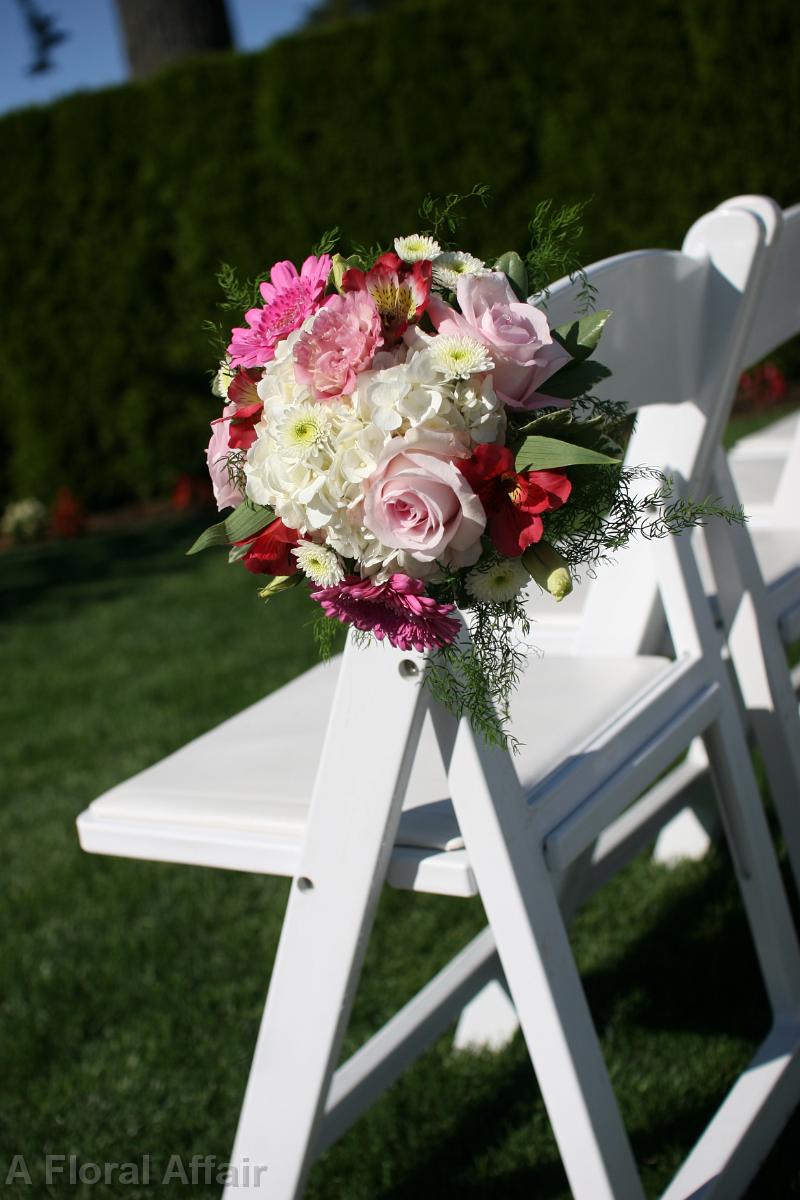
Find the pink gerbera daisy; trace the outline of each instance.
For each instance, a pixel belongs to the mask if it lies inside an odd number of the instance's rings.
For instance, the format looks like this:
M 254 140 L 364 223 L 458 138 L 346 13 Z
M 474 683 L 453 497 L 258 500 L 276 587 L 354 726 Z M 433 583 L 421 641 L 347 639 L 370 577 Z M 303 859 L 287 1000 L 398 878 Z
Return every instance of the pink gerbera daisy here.
M 270 281 L 259 285 L 264 306 L 250 309 L 245 314 L 247 326 L 233 329 L 228 352 L 232 366 L 256 367 L 265 365 L 274 358 L 274 349 L 278 342 L 300 327 L 308 316 L 312 315 L 321 305 L 331 265 L 331 256 L 324 254 L 319 257 L 310 256 L 305 260 L 299 273 L 293 263 L 286 261 L 277 262 L 270 270 Z
M 396 572 L 385 583 L 377 584 L 370 580 L 351 575 L 338 584 L 312 592 L 312 598 L 319 602 L 328 616 L 353 625 L 359 630 L 371 632 L 381 641 L 385 637 L 393 645 L 402 650 L 414 649 L 420 652 L 453 643 L 462 626 L 459 620 L 449 615 L 456 606 L 452 604 L 441 604 L 425 594 L 423 581 Z

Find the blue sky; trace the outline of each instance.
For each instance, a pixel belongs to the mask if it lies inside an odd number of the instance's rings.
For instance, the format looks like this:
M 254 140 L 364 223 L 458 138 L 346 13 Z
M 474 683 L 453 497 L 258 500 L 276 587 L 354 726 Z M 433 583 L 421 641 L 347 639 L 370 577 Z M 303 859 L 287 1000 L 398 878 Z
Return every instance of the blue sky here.
M 26 72 L 32 57 L 29 35 L 16 0 L 0 0 L 0 113 L 24 106 L 43 103 L 77 90 L 101 87 L 123 82 L 127 76 L 127 66 L 118 30 L 114 0 L 37 0 L 37 8 L 56 17 L 58 25 L 70 33 L 69 39 L 54 49 L 54 69 L 41 75 L 29 76 Z M 227 0 L 236 45 L 242 50 L 256 50 L 299 26 L 313 0 Z

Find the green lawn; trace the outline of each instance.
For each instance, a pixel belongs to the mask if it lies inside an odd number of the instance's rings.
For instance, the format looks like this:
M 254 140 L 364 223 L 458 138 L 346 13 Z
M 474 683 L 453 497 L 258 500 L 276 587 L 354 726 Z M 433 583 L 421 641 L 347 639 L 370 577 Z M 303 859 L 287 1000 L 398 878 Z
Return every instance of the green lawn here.
M 312 606 L 296 592 L 262 605 L 250 575 L 226 566 L 223 556 L 182 557 L 197 523 L 173 520 L 149 528 L 14 551 L 0 558 L 0 843 L 4 851 L 0 937 L 0 1184 L 15 1153 L 24 1155 L 35 1185 L 10 1184 L 8 1197 L 168 1197 L 188 1194 L 180 1182 L 127 1187 L 43 1182 L 43 1155 L 75 1153 L 84 1162 L 122 1162 L 150 1153 L 156 1180 L 173 1154 L 228 1156 L 287 892 L 286 881 L 215 871 L 86 856 L 78 848 L 73 819 L 94 796 L 295 675 L 315 659 L 310 634 L 302 625 Z M 669 872 L 641 858 L 578 915 L 573 939 L 612 1075 L 650 1194 L 657 1194 L 765 1030 L 767 1009 L 725 854 Z M 315 1200 L 429 1200 L 568 1196 L 566 1184 L 521 1038 L 498 1056 L 457 1055 L 444 1037 L 314 1169 L 307 1195 Z M 482 925 L 480 903 L 386 891 L 380 908 L 346 1049 L 351 1050 Z M 748 1194 L 759 1199 L 800 1197 L 796 1116 Z M 219 1186 L 190 1187 L 191 1196 L 217 1197 Z

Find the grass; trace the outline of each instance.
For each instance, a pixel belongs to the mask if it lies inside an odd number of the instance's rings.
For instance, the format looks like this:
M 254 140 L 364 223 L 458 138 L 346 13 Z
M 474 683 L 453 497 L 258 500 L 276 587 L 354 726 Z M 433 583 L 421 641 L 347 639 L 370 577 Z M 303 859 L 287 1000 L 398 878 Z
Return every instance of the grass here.
M 10 552 L 0 563 L 0 844 L 3 848 L 3 919 L 0 923 L 0 1182 L 5 1180 L 14 1154 L 23 1154 L 35 1186 L 13 1181 L 3 1191 L 10 1197 L 178 1197 L 188 1193 L 178 1178 L 161 1185 L 171 1155 L 228 1157 L 287 893 L 287 881 L 224 872 L 86 856 L 78 848 L 73 819 L 94 796 L 310 666 L 315 652 L 304 622 L 313 607 L 297 592 L 262 605 L 246 572 L 227 568 L 223 556 L 182 557 L 198 528 L 178 519 L 156 526 Z M 615 1086 L 650 1195 L 661 1189 L 765 1031 L 768 1011 L 725 853 L 717 849 L 702 862 L 667 871 L 641 857 L 577 916 L 573 941 Z M 522 1041 L 493 1056 L 454 1054 L 445 1037 L 314 1168 L 307 1194 L 312 1200 L 466 1200 L 568 1197 L 567 1185 Z M 385 891 L 347 1041 L 353 1049 L 483 924 L 480 903 Z M 151 1154 L 153 1183 L 146 1185 L 44 1183 L 45 1154 L 76 1154 L 80 1162 L 132 1162 Z M 796 1149 L 800 1118 L 794 1117 L 748 1194 L 758 1200 L 800 1197 Z M 222 1189 L 214 1182 L 189 1188 L 194 1197 L 218 1197 Z

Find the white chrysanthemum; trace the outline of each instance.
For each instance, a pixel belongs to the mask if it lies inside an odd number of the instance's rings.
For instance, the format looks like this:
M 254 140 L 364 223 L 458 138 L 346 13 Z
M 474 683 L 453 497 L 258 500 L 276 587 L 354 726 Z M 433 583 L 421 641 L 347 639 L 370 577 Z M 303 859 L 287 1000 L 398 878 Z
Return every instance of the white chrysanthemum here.
M 484 262 L 476 257 L 464 251 L 448 251 L 440 254 L 433 262 L 433 283 L 444 289 L 455 290 L 459 279 L 463 274 L 482 275 L 490 273 Z
M 460 334 L 448 335 L 441 334 L 433 340 L 428 351 L 432 365 L 447 379 L 462 380 L 476 374 L 484 373 L 493 369 L 494 364 L 485 345 L 472 337 Z
M 441 246 L 429 235 L 414 234 L 409 236 L 395 238 L 394 244 L 396 253 L 404 262 L 409 263 L 425 260 L 432 260 L 441 254 Z
M 304 403 L 289 411 L 280 428 L 280 439 L 281 447 L 289 457 L 303 459 L 324 450 L 329 440 L 331 429 L 330 415 L 323 405 Z
M 513 599 L 528 583 L 530 576 L 519 560 L 513 559 L 505 559 L 485 567 L 478 567 L 469 572 L 466 578 L 466 588 L 475 599 L 486 602 L 503 602 Z
M 301 540 L 291 552 L 297 559 L 300 569 L 317 585 L 323 587 L 329 587 L 341 582 L 345 574 L 343 566 L 337 554 L 329 547 L 305 540 Z

